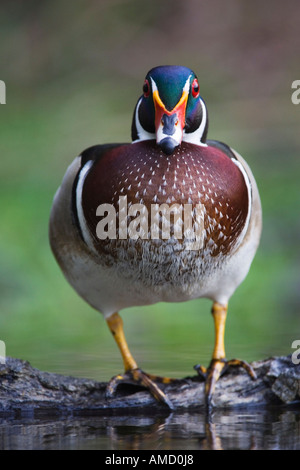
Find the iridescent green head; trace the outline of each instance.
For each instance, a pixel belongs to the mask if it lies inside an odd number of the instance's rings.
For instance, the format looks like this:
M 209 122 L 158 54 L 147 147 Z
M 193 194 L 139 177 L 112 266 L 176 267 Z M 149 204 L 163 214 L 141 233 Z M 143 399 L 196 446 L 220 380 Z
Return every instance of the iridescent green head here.
M 171 154 L 178 145 L 183 141 L 194 143 L 198 145 L 205 145 L 208 124 L 207 111 L 206 106 L 200 95 L 198 79 L 193 71 L 186 67 L 180 66 L 159 66 L 150 70 L 146 76 L 143 87 L 143 94 L 139 99 L 134 112 L 132 127 L 132 137 L 133 141 L 137 141 L 155 139 L 157 143 L 166 154 Z

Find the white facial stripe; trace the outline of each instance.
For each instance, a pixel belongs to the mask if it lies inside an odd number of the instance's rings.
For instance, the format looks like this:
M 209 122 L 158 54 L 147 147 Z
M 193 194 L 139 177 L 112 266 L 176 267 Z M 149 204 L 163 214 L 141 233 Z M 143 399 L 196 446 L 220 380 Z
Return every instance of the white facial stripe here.
M 207 144 L 201 142 L 206 125 L 207 121 L 207 114 L 206 107 L 202 99 L 200 98 L 201 105 L 202 109 L 202 120 L 200 125 L 198 129 L 195 131 L 191 133 L 185 133 L 184 131 L 183 137 L 183 141 L 203 146 L 207 146 Z
M 184 84 L 183 91 L 185 91 L 187 93 L 189 93 L 190 87 L 190 79 L 192 75 L 190 75 L 186 81 L 185 86 Z
M 202 120 L 200 125 L 198 129 L 199 135 L 199 140 L 201 141 L 207 122 L 207 112 L 206 107 L 202 99 L 200 97 L 200 100 L 202 108 Z
M 155 82 L 152 77 L 150 77 L 152 86 L 152 92 L 159 90 L 157 88 L 157 86 Z
M 141 97 L 136 107 L 135 118 L 135 123 L 137 131 L 138 137 L 139 138 L 132 142 L 134 143 L 140 141 L 146 140 L 150 140 L 155 139 L 155 134 L 152 134 L 148 132 L 141 126 L 138 116 L 139 109 L 142 99 Z

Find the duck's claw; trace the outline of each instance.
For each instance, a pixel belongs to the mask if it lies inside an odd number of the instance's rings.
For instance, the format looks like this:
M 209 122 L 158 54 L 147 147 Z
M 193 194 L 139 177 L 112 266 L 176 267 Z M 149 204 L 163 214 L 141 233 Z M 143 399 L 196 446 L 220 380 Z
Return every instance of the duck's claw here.
M 208 368 L 207 369 L 197 364 L 194 368 L 198 373 L 205 381 L 205 398 L 206 406 L 210 407 L 213 394 L 215 390 L 216 384 L 220 377 L 226 372 L 229 367 L 243 367 L 250 376 L 254 381 L 257 377 L 251 365 L 244 361 L 237 359 L 228 360 L 224 359 L 212 359 Z
M 169 383 L 174 380 L 166 378 L 153 376 L 142 371 L 142 370 L 138 368 L 127 371 L 123 374 L 120 374 L 112 378 L 108 384 L 106 391 L 106 396 L 111 399 L 114 395 L 118 386 L 123 383 L 138 385 L 146 388 L 156 400 L 167 405 L 169 409 L 173 410 L 174 406 L 167 396 L 157 385 L 154 381 L 155 379 L 161 383 Z

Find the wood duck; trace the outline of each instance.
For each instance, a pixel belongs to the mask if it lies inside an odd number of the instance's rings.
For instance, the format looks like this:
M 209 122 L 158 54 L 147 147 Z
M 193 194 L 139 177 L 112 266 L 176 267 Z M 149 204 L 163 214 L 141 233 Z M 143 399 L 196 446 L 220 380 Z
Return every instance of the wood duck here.
M 197 366 L 198 373 L 205 376 L 205 400 L 210 405 L 217 380 L 228 366 L 242 366 L 255 380 L 255 373 L 248 363 L 238 360 L 225 360 L 224 335 L 228 301 L 247 274 L 259 244 L 262 220 L 260 198 L 255 180 L 249 167 L 241 156 L 225 144 L 214 140 L 207 140 L 208 116 L 206 105 L 199 92 L 199 83 L 194 71 L 182 66 L 159 66 L 148 71 L 143 86 L 143 94 L 138 100 L 134 111 L 132 125 L 132 142 L 92 146 L 84 151 L 71 163 L 55 196 L 50 219 L 50 243 L 54 254 L 66 278 L 80 296 L 103 315 L 122 355 L 125 371 L 109 381 L 107 393 L 110 398 L 120 383 L 133 382 L 148 388 L 155 398 L 172 408 L 170 401 L 159 383 L 169 383 L 172 379 L 150 375 L 140 369 L 129 350 L 124 333 L 120 310 L 133 306 L 149 305 L 159 302 L 181 302 L 198 298 L 211 298 L 215 332 L 215 343 L 209 368 Z

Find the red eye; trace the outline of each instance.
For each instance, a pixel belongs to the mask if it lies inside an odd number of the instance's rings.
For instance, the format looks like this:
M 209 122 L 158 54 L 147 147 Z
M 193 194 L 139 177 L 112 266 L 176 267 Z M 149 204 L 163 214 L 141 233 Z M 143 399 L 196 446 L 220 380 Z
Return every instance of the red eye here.
M 150 94 L 150 87 L 149 82 L 146 78 L 143 86 L 143 89 L 144 97 L 148 97 Z
M 192 95 L 195 99 L 196 98 L 199 96 L 199 84 L 197 79 L 195 78 L 192 83 Z

